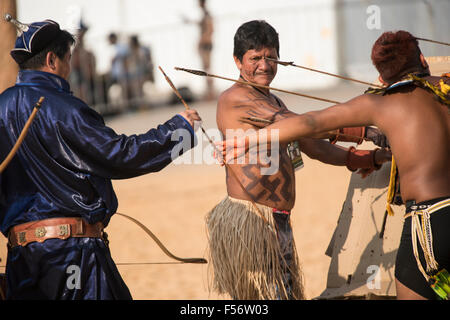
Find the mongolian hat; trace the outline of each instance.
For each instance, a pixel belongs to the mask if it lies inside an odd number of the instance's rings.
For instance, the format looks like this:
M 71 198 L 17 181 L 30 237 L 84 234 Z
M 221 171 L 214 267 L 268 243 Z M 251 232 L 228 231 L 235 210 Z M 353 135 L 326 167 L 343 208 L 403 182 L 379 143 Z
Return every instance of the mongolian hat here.
M 61 30 L 57 22 L 50 20 L 46 20 L 29 24 L 24 24 L 14 19 L 8 14 L 4 16 L 6 20 L 14 24 L 18 31 L 18 35 L 14 47 L 10 53 L 14 60 L 19 64 L 23 63 L 43 50 L 60 34 Z

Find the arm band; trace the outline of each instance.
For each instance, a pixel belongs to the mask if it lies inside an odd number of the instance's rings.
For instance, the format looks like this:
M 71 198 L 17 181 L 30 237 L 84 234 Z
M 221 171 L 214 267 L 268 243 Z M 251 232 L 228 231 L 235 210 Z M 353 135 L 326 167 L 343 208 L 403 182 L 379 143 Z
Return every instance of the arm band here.
M 378 148 L 374 150 L 358 150 L 353 147 L 349 147 L 348 151 L 346 163 L 347 168 L 351 171 L 355 171 L 360 168 L 369 169 L 373 169 L 377 170 L 381 168 L 381 165 L 377 165 L 375 162 L 375 155 Z

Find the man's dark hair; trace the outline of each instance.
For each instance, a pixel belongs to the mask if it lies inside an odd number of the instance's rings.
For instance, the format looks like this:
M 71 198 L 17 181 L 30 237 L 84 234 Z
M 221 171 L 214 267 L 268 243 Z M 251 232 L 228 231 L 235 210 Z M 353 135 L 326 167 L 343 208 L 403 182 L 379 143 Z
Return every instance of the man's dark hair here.
M 257 50 L 261 49 L 265 47 L 270 48 L 275 48 L 279 57 L 279 39 L 278 34 L 274 28 L 264 20 L 254 20 L 245 23 L 240 26 L 236 32 L 234 39 L 234 48 L 233 55 L 241 61 L 243 56 L 247 51 L 252 49 Z
M 403 30 L 395 32 L 385 32 L 377 39 L 373 46 L 371 56 L 372 61 L 381 76 L 386 82 L 391 83 L 399 80 L 408 73 L 416 71 L 420 71 L 424 68 L 421 63 L 420 56 L 421 52 L 416 38 L 408 32 Z
M 23 70 L 30 69 L 35 70 L 40 68 L 44 66 L 46 62 L 46 57 L 48 52 L 54 52 L 58 58 L 63 59 L 66 53 L 70 50 L 72 45 L 75 43 L 75 39 L 72 34 L 65 30 L 61 30 L 57 37 L 48 45 L 41 51 L 27 60 L 20 64 L 19 63 L 19 68 Z

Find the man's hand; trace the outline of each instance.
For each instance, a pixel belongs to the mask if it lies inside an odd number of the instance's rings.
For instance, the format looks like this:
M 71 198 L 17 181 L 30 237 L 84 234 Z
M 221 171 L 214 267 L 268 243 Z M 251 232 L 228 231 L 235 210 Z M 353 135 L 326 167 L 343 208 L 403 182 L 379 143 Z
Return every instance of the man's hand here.
M 218 154 L 215 151 L 214 155 L 221 164 L 222 165 L 230 163 L 234 163 L 235 160 L 244 156 L 249 149 L 249 143 L 248 136 L 243 135 L 239 137 L 234 136 L 232 138 L 221 141 L 215 142 L 215 144 Z
M 390 150 L 388 149 L 382 148 L 384 149 L 378 149 L 375 151 L 374 160 L 376 165 L 380 166 L 385 162 L 391 161 L 392 159 L 392 154 Z M 362 168 L 357 171 L 357 174 L 360 174 L 363 179 L 370 175 L 373 171 L 378 170 L 375 168 Z
M 383 149 L 377 149 L 375 155 L 375 163 L 376 165 L 380 165 L 384 163 L 392 160 L 392 153 L 389 149 L 385 148 L 381 148 Z
M 309 136 L 310 138 L 321 139 L 327 139 L 334 140 L 339 133 L 339 131 L 337 128 L 336 130 L 332 130 L 327 132 L 323 132 L 319 133 Z
M 194 127 L 194 123 L 202 121 L 198 113 L 195 109 L 190 109 L 179 113 L 179 115 L 180 115 L 188 121 L 194 129 L 194 130 L 198 129 Z
M 373 127 L 366 127 L 365 135 L 365 139 L 366 138 L 370 140 L 376 145 L 382 148 L 390 148 L 389 143 L 386 136 L 378 129 Z

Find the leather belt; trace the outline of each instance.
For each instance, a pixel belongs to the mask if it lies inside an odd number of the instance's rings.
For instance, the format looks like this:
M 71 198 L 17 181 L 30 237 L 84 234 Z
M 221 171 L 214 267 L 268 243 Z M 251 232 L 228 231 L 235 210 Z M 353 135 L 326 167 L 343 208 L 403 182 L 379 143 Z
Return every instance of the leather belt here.
M 406 212 L 409 213 L 410 211 L 423 210 L 428 208 L 433 205 L 431 204 L 417 204 L 415 200 L 408 200 L 405 202 Z
M 450 206 L 450 198 L 443 200 L 433 204 L 429 204 L 423 205 L 414 203 L 411 201 L 408 207 L 408 203 L 407 206 L 407 210 L 409 209 L 408 208 L 413 211 L 407 212 L 404 216 L 404 218 L 408 218 L 414 215 L 422 215 L 424 211 L 425 212 L 429 214 L 433 213 L 445 207 L 446 207 Z
M 70 237 L 85 237 L 104 238 L 105 233 L 103 231 L 104 227 L 101 222 L 94 224 L 88 224 L 86 221 L 79 217 L 67 217 L 65 218 L 53 218 L 29 222 L 12 227 L 8 235 L 8 244 L 10 247 L 21 246 L 25 246 L 30 243 L 35 242 L 43 242 L 48 239 L 66 239 Z

